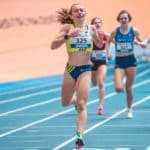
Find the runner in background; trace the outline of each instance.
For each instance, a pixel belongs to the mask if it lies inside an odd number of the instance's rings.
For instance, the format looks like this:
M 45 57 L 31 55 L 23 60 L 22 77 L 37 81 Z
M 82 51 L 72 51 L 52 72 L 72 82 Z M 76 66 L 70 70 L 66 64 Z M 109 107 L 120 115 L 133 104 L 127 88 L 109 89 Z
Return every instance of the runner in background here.
M 107 57 L 111 58 L 110 57 L 110 52 L 108 51 L 106 51 L 106 44 L 108 40 L 109 34 L 103 31 L 102 28 L 103 23 L 100 17 L 95 17 L 91 20 L 91 24 L 95 26 L 97 30 L 97 31 L 103 40 L 103 41 L 102 45 L 98 45 L 97 43 L 93 42 L 93 50 L 91 60 L 93 64 L 92 73 L 92 82 L 94 86 L 97 85 L 98 85 L 98 94 L 99 100 L 98 113 L 99 115 L 103 115 L 104 113 L 104 106 L 103 108 L 104 103 L 105 89 L 105 84 L 104 82 L 107 70 Z
M 120 24 L 120 26 L 119 26 L 111 33 L 107 48 L 109 48 L 110 43 L 113 41 L 115 41 L 115 64 L 114 79 L 115 89 L 117 92 L 121 92 L 123 89 L 123 80 L 126 79 L 125 82 L 126 93 L 127 99 L 127 118 L 131 118 L 133 117 L 132 108 L 133 94 L 132 90 L 133 82 L 135 78 L 136 74 L 136 70 L 137 62 L 134 53 L 134 43 L 136 39 L 137 43 L 137 44 L 143 46 L 141 47 L 146 47 L 146 44 L 144 43 L 142 38 L 138 30 L 130 24 L 132 18 L 130 14 L 127 10 L 123 10 L 121 11 L 120 11 L 117 17 L 117 20 Z

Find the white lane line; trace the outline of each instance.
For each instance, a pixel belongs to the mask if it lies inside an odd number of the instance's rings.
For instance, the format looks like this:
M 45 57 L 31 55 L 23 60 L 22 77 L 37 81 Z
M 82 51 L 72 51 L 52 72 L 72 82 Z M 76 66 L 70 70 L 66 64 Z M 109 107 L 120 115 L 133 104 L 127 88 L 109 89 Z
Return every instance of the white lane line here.
M 141 74 L 136 75 L 136 79 L 137 78 L 141 77 L 146 74 L 150 74 L 150 70 L 146 70 L 140 73 Z
M 36 107 L 43 105 L 52 103 L 60 100 L 62 98 L 60 97 L 56 97 L 58 98 L 54 98 L 46 101 L 42 100 L 43 101 L 35 104 L 34 104 L 22 107 L 21 107 L 17 109 L 11 110 L 6 112 L 0 113 L 0 117 L 5 116 L 9 114 L 14 113 L 25 110 Z M 110 86 L 114 83 L 112 82 L 108 83 L 107 82 L 106 87 L 109 86 Z M 89 90 L 92 91 L 96 89 L 97 89 L 97 87 L 93 87 Z
M 74 108 L 69 108 L 71 109 L 68 109 L 59 113 L 57 113 L 48 117 L 41 119 L 37 121 L 32 122 L 21 127 L 13 130 L 11 130 L 7 132 L 0 134 L 0 138 L 4 137 L 11 134 L 22 130 L 30 127 L 44 122 L 52 119 L 62 115 L 70 112 L 74 110 Z
M 61 87 L 53 89 L 42 91 L 43 92 L 38 92 L 30 94 L 24 95 L 26 96 L 21 96 L 14 98 L 9 99 L 1 101 L 0 100 L 0 104 L 10 103 L 11 102 L 18 101 L 23 99 L 28 98 L 35 96 L 38 96 L 44 94 L 49 94 L 56 91 L 58 91 L 62 88 L 59 88 Z M 106 83 L 106 86 L 112 85 L 114 83 L 112 82 L 108 82 L 110 83 Z M 94 89 L 93 90 L 97 88 L 98 87 L 94 87 L 90 89 Z
M 56 85 L 60 86 L 61 84 L 61 82 L 54 82 L 53 84 L 47 83 L 43 82 L 45 83 L 39 83 L 39 86 L 38 84 L 33 86 L 34 85 L 27 85 L 27 87 L 19 87 L 19 89 L 16 89 L 12 91 L 9 91 L 1 92 L 0 95 L 11 94 L 19 92 L 25 92 L 31 90 L 42 88 L 45 88 L 51 86 Z M 112 66 L 109 67 L 109 70 L 114 68 L 113 64 Z M 141 65 L 141 67 L 145 67 L 147 64 L 143 65 Z
M 13 98 L 1 101 L 0 100 L 0 104 L 8 103 L 20 100 L 27 98 L 34 97 L 32 96 L 37 96 L 45 94 L 48 94 L 52 92 L 60 90 L 60 88 L 57 88 L 53 89 L 40 92 L 29 94 L 26 95 Z
M 2 113 L 0 113 L 0 117 L 5 116 L 9 114 L 15 113 L 18 112 L 29 109 L 35 107 L 42 106 L 43 105 L 52 103 L 57 101 L 60 100 L 60 97 L 56 98 L 55 98 L 42 102 L 30 105 L 16 109 Z
M 130 150 L 130 148 L 120 147 L 118 148 L 84 148 L 79 150 Z M 72 150 L 76 150 L 78 149 L 74 149 Z
M 106 119 L 97 123 L 91 127 L 86 130 L 85 130 L 84 134 L 86 134 L 97 128 L 113 119 L 120 115 L 120 114 L 125 112 L 126 110 L 126 108 L 123 109 L 116 113 L 112 115 Z M 57 146 L 52 150 L 60 150 L 62 148 L 75 140 L 76 136 L 73 137 Z M 133 108 L 134 107 L 146 101 L 150 100 L 150 95 L 145 97 L 144 98 L 139 100 L 133 104 Z
M 4 133 L 0 134 L 0 138 L 3 137 L 4 137 L 13 133 L 15 133 L 22 130 L 38 124 L 52 119 L 67 113 L 72 111 L 74 110 L 74 106 L 73 108 L 71 108 L 67 110 L 63 111 L 59 113 L 57 113 L 48 117 L 41 119 L 37 121 L 32 122 L 16 129 L 11 130 Z M 146 80 L 141 82 L 140 82 L 134 85 L 133 84 L 133 88 L 135 88 L 148 83 L 150 82 L 150 80 Z M 116 92 L 113 92 L 105 96 L 105 100 L 106 99 L 113 96 L 117 94 Z M 94 103 L 98 101 L 98 99 L 94 100 L 88 103 L 87 105 L 93 104 Z
M 48 83 L 44 84 L 40 85 L 42 84 L 38 85 L 34 86 L 36 85 L 33 86 L 33 85 L 29 87 L 30 86 L 26 87 L 19 87 L 19 89 L 16 89 L 12 91 L 9 91 L 1 92 L 0 95 L 13 94 L 15 94 L 19 92 L 25 92 L 31 90 L 37 89 L 37 90 L 41 88 L 46 88 L 51 86 L 56 85 L 60 86 L 61 84 L 61 82 L 59 82 L 56 84 L 57 83 L 52 84 Z
M 15 98 L 8 99 L 6 100 L 0 101 L 0 104 L 8 103 L 21 100 L 25 98 L 29 98 L 35 96 L 42 95 L 43 94 L 47 94 L 53 92 L 58 91 L 62 88 L 59 87 L 59 88 L 52 89 L 41 92 L 31 93 L 33 94 L 28 94 L 24 96 L 20 96 Z M 149 71 L 142 71 L 141 73 L 137 74 L 136 78 L 142 77 L 143 76 L 149 73 Z M 110 83 L 106 83 L 106 87 L 113 84 L 113 82 L 108 82 Z M 98 87 L 92 87 L 96 89 Z M 108 80 L 108 77 L 107 78 Z
M 39 95 L 50 93 L 55 91 L 60 90 L 60 86 L 59 88 L 56 88 L 44 91 L 45 92 L 38 92 L 30 94 L 24 95 L 26 96 L 21 96 L 14 98 L 9 99 L 0 101 L 0 105 L 1 104 L 17 101 L 25 98 L 27 98 Z M 27 91 L 31 89 L 39 89 L 37 88 L 42 87 L 46 85 L 38 85 L 40 86 L 35 86 L 22 89 L 18 89 L 14 91 L 9 91 L 4 93 L 0 93 L 0 95 L 6 94 L 15 93 L 23 91 Z M 137 67 L 140 68 L 147 66 L 149 64 L 141 64 L 141 65 Z M 139 73 L 139 77 L 140 77 L 146 74 L 146 73 L 142 75 L 140 74 L 143 72 Z M 112 76 L 108 76 L 107 79 L 114 77 L 111 75 Z M 48 86 L 47 84 L 46 86 Z
M 55 98 L 42 102 L 30 105 L 26 106 L 16 109 L 1 113 L 0 112 L 0 117 L 8 115 L 14 113 L 18 112 L 32 108 L 40 106 L 47 104 L 49 104 L 60 100 L 61 98 L 62 97 L 58 97 L 56 98 Z M 112 82 L 109 83 L 108 84 L 107 82 L 106 87 L 111 85 L 114 83 Z M 89 90 L 91 91 L 97 89 L 97 87 L 94 87 Z M 95 102 L 93 101 L 92 101 L 93 103 Z M 107 94 L 106 97 L 107 99 Z M 149 80 L 148 81 L 149 83 Z
M 150 145 L 149 145 L 146 150 L 150 150 Z
M 25 92 L 31 90 L 42 88 L 44 88 L 57 85 L 60 86 L 61 86 L 61 82 L 54 82 L 53 84 L 47 83 L 43 82 L 45 83 L 41 83 L 40 85 L 36 85 L 32 86 L 34 85 L 28 85 L 31 87 L 19 87 L 19 89 L 16 89 L 12 91 L 9 91 L 1 92 L 0 95 L 13 94 L 20 92 Z M 109 68 L 109 69 L 113 69 L 113 66 Z M 142 67 L 144 67 L 143 65 Z

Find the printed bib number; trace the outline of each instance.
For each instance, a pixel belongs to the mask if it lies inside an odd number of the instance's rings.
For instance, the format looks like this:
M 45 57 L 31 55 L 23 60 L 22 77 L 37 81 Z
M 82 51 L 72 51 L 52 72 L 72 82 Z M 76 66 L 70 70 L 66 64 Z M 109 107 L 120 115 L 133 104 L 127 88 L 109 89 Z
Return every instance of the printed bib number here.
M 104 50 L 100 50 L 102 51 L 96 50 L 98 51 L 93 51 L 92 54 L 92 60 L 105 60 L 106 58 L 106 51 Z
M 117 51 L 122 52 L 128 52 L 132 50 L 133 48 L 131 43 L 117 43 Z
M 75 37 L 77 38 L 72 38 L 71 41 L 71 48 L 79 48 L 79 52 L 81 50 L 82 51 L 86 50 L 86 49 L 91 47 L 91 43 L 90 39 L 89 39 L 85 37 Z

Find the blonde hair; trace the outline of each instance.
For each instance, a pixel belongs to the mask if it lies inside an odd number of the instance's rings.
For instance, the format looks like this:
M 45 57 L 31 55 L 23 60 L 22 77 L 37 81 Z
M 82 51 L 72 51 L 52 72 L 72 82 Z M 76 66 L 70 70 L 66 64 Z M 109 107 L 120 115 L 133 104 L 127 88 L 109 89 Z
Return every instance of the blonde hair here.
M 68 9 L 64 8 L 60 9 L 62 10 L 57 11 L 57 21 L 61 23 L 62 24 L 73 24 L 73 20 L 70 18 L 70 14 Z
M 57 16 L 57 21 L 61 23 L 62 24 L 74 24 L 74 23 L 70 16 L 72 14 L 72 10 L 75 5 L 81 5 L 78 3 L 74 3 L 76 4 L 72 4 L 70 8 L 70 9 L 65 8 L 61 8 L 61 9 L 57 11 L 57 15 L 56 18 Z

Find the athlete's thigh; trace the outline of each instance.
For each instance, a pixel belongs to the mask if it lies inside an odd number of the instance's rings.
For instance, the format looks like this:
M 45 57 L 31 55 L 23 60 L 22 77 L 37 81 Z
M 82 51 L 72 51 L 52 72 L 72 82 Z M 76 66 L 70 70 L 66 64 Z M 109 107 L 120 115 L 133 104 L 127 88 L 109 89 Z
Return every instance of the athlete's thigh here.
M 116 68 L 118 69 L 115 69 L 114 74 L 114 83 L 116 88 L 121 88 L 123 83 L 123 78 L 125 74 L 125 70 L 120 68 Z
M 131 85 L 133 82 L 136 75 L 136 67 L 129 67 L 128 69 L 127 67 L 125 74 L 126 72 L 126 78 L 127 76 L 126 83 L 127 85 Z
M 77 97 L 80 99 L 87 99 L 89 92 L 91 80 L 91 71 L 87 71 L 83 73 L 79 76 L 79 77 L 77 81 L 76 88 Z
M 93 85 L 96 85 L 97 83 L 97 71 L 95 70 L 93 71 L 92 72 L 92 81 Z
M 73 96 L 75 89 L 76 81 L 72 78 L 68 72 L 67 71 L 64 73 L 64 77 L 62 85 L 62 97 L 67 98 L 65 99 L 69 99 Z
M 99 65 L 98 72 L 98 79 L 103 80 L 104 80 L 107 70 L 107 66 L 105 65 L 101 65 L 100 67 Z

